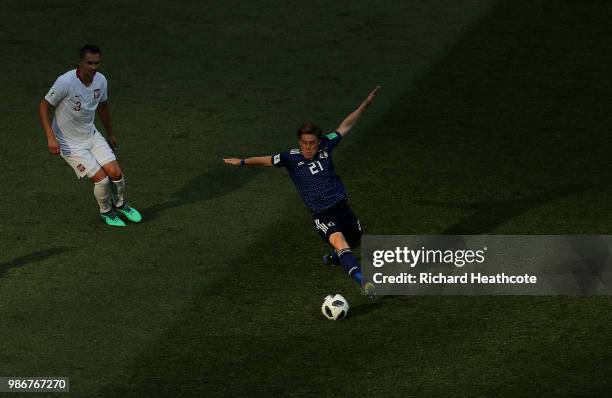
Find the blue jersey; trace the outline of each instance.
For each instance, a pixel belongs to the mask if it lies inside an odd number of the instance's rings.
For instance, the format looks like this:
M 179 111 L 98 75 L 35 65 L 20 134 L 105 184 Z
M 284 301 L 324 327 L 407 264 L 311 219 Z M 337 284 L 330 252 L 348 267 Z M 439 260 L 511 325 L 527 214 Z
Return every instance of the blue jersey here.
M 272 162 L 275 167 L 286 167 L 291 178 L 303 201 L 313 214 L 321 212 L 347 198 L 346 190 L 341 180 L 335 173 L 332 160 L 332 152 L 342 139 L 342 135 L 336 132 L 322 136 L 318 151 L 312 159 L 306 159 L 301 153 L 299 149 L 293 149 L 287 152 L 282 152 L 272 156 Z

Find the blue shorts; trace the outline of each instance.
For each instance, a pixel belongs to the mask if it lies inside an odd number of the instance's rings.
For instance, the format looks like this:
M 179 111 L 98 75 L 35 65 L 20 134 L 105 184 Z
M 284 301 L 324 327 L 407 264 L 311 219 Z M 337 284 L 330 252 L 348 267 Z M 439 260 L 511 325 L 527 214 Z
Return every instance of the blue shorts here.
M 330 235 L 336 232 L 341 232 L 344 236 L 347 242 L 351 248 L 359 246 L 363 231 L 359 220 L 349 206 L 347 200 L 343 200 L 328 209 L 313 215 L 313 222 L 316 229 L 320 236 L 325 242 L 329 243 L 329 239 Z

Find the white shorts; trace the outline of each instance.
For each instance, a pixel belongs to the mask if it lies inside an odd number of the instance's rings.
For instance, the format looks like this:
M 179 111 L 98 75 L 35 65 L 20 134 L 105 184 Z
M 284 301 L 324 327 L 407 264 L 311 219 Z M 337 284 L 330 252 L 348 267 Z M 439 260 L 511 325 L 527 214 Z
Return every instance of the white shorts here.
M 117 159 L 115 155 L 107 142 L 97 130 L 89 141 L 83 145 L 78 147 L 72 147 L 68 150 L 62 149 L 60 154 L 73 169 L 79 178 L 86 176 L 91 178 L 100 170 L 101 166 Z

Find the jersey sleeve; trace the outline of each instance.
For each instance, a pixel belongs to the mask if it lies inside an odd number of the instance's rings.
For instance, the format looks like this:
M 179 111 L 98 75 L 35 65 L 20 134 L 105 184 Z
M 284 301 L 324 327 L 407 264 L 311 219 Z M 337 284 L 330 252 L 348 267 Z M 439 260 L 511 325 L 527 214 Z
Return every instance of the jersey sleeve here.
M 101 85 L 101 89 L 100 98 L 99 102 L 102 103 L 108 100 L 107 93 L 107 82 L 106 78 L 104 78 Z
M 67 95 L 68 89 L 68 85 L 66 81 L 60 77 L 54 83 L 44 98 L 48 102 L 52 105 L 55 106 L 64 99 Z
M 272 165 L 275 167 L 288 167 L 290 163 L 289 160 L 289 152 L 283 152 L 272 155 Z
M 326 150 L 331 151 L 339 144 L 342 139 L 342 135 L 336 131 L 333 132 L 328 134 L 322 137 L 321 142 L 321 146 L 325 148 Z

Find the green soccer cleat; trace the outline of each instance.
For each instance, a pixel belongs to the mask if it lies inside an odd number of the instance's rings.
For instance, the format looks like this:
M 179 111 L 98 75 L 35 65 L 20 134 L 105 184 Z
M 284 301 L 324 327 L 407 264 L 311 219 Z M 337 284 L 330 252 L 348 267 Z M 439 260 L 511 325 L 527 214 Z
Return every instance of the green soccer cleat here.
M 140 213 L 135 209 L 131 207 L 126 203 L 123 204 L 123 205 L 119 207 L 115 207 L 115 211 L 119 212 L 120 213 L 124 216 L 130 221 L 136 223 L 138 223 L 142 221 L 142 217 Z
M 100 213 L 100 215 L 103 220 L 107 225 L 117 227 L 124 227 L 126 226 L 125 222 L 118 217 L 115 211 L 111 210 L 105 213 Z

